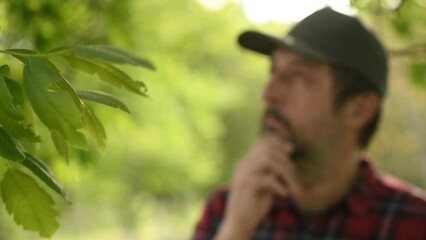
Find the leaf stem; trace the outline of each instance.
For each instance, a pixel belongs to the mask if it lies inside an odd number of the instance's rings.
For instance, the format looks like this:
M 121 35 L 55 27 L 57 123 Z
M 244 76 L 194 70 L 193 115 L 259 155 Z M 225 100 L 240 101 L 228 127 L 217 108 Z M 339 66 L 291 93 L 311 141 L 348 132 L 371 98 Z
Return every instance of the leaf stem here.
M 7 54 L 14 56 L 21 57 L 46 57 L 61 56 L 66 54 L 72 51 L 71 49 L 63 49 L 65 50 L 55 51 L 56 52 L 38 53 L 21 52 L 6 50 L 0 50 L 0 53 Z

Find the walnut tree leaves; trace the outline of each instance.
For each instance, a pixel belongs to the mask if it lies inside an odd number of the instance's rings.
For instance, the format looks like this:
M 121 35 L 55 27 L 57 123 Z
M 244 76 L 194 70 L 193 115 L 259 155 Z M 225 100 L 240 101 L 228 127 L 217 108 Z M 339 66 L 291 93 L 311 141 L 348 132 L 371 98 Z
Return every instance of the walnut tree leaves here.
M 86 136 L 89 135 L 96 140 L 99 149 L 105 149 L 106 134 L 102 123 L 93 110 L 87 103 L 91 102 L 122 110 L 129 113 L 127 106 L 118 98 L 108 93 L 97 90 L 76 90 L 57 68 L 53 61 L 53 57 L 64 58 L 72 68 L 82 72 L 98 75 L 100 80 L 129 92 L 145 97 L 147 89 L 143 82 L 133 80 L 130 76 L 115 65 L 120 64 L 127 64 L 144 68 L 151 70 L 155 70 L 154 66 L 149 62 L 121 49 L 98 45 L 80 45 L 72 47 L 60 47 L 45 53 L 38 53 L 32 50 L 24 49 L 14 49 L 0 50 L 1 53 L 13 56 L 23 63 L 23 81 L 16 81 L 10 78 L 10 68 L 6 65 L 0 66 L 0 164 L 5 167 L 0 186 L 0 193 L 8 213 L 14 218 L 15 222 L 26 230 L 35 231 L 42 237 L 51 237 L 59 226 L 57 219 L 59 213 L 50 194 L 54 192 L 70 203 L 64 190 L 56 180 L 49 168 L 42 160 L 37 159 L 31 151 L 24 148 L 27 144 L 41 141 L 34 128 L 33 115 L 37 116 L 45 127 L 50 131 L 51 138 L 58 153 L 68 161 L 70 148 L 88 149 Z M 53 192 L 48 192 L 45 188 L 49 188 Z

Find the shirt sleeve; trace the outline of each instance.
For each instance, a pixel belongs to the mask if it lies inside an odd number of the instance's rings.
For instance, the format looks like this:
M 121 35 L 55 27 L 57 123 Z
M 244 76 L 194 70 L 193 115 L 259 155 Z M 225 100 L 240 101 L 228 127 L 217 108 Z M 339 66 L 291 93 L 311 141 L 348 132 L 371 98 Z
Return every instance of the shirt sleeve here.
M 226 202 L 226 198 L 228 194 L 227 190 L 218 190 L 213 193 L 206 203 L 202 214 L 200 219 L 197 224 L 192 238 L 194 240 L 208 240 L 213 239 L 218 229 L 223 217 L 225 209 Z

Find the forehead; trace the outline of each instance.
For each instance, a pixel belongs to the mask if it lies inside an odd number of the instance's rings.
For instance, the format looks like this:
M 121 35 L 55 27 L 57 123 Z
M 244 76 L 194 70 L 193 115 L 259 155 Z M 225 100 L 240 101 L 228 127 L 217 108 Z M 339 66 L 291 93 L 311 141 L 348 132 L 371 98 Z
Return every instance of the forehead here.
M 288 73 L 291 73 L 295 71 L 299 71 L 303 72 L 304 78 L 305 80 L 309 80 L 309 86 L 314 87 L 320 93 L 319 89 L 328 90 L 332 89 L 335 84 L 335 76 L 334 71 L 331 65 L 327 63 L 301 55 L 286 49 L 280 48 L 276 48 L 271 54 L 272 59 L 272 63 L 271 70 L 277 74 L 284 76 Z

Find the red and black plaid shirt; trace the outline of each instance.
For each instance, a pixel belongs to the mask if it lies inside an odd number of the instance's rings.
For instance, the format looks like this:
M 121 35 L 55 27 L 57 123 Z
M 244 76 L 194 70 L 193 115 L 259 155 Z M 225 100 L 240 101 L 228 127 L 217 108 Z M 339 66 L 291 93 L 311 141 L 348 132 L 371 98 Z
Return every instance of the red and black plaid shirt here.
M 413 190 L 410 186 L 391 176 L 379 177 L 367 161 L 362 161 L 360 177 L 348 195 L 339 202 L 320 214 L 312 215 L 303 214 L 287 199 L 277 199 L 268 214 L 258 226 L 252 239 L 264 239 L 305 240 L 309 239 L 346 240 L 362 240 L 366 239 L 377 240 L 426 240 L 426 197 L 418 190 Z M 212 239 L 217 231 L 223 217 L 228 191 L 224 190 L 219 190 L 209 199 L 193 236 L 193 240 L 199 240 Z

